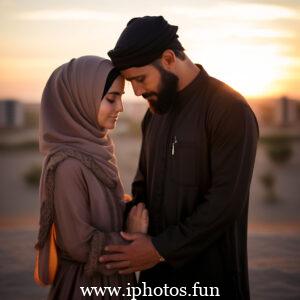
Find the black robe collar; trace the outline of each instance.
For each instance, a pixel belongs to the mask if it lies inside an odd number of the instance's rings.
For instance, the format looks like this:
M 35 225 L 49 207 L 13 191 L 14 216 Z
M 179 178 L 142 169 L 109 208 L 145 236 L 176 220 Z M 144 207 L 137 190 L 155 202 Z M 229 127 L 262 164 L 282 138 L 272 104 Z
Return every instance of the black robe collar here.
M 176 109 L 180 109 L 184 107 L 189 101 L 193 96 L 195 94 L 195 90 L 198 90 L 205 86 L 206 82 L 209 77 L 208 73 L 205 70 L 202 65 L 198 64 L 196 64 L 200 71 L 194 79 L 184 88 L 177 93 L 177 97 L 175 101 L 176 103 L 175 105 Z

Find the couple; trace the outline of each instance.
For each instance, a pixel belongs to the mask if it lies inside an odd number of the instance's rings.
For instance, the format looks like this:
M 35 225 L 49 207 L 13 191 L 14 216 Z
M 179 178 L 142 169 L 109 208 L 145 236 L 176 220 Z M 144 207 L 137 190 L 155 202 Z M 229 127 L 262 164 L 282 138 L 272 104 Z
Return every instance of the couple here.
M 114 49 L 108 52 L 112 61 L 94 56 L 86 56 L 72 60 L 55 70 L 48 81 L 43 94 L 41 109 L 40 148 L 45 157 L 40 186 L 40 196 L 42 203 L 37 248 L 41 253 L 39 262 L 44 269 L 50 268 L 47 256 L 49 237 L 54 223 L 56 230 L 56 243 L 59 250 L 59 266 L 47 299 L 84 299 L 80 287 L 123 287 L 124 292 L 127 286 L 167 287 L 187 288 L 187 294 L 195 292 L 201 297 L 200 290 L 191 290 L 195 285 L 203 287 L 217 287 L 221 297 L 228 299 L 249 299 L 247 259 L 247 223 L 249 191 L 255 157 L 258 134 L 258 128 L 255 116 L 247 103 L 241 95 L 222 82 L 208 75 L 202 66 L 191 62 L 178 39 L 177 26 L 172 26 L 162 17 L 151 17 L 133 18 L 122 33 Z M 121 98 L 124 92 L 124 79 L 130 81 L 136 96 L 142 95 L 150 104 L 142 123 L 143 138 L 137 172 L 132 187 L 133 201 L 126 202 L 115 158 L 113 144 L 107 132 L 115 127 L 119 113 L 123 111 Z M 103 298 L 121 299 L 127 296 L 111 296 L 107 293 Z M 141 271 L 138 283 L 135 278 L 135 271 Z M 102 298 L 94 294 L 91 298 Z

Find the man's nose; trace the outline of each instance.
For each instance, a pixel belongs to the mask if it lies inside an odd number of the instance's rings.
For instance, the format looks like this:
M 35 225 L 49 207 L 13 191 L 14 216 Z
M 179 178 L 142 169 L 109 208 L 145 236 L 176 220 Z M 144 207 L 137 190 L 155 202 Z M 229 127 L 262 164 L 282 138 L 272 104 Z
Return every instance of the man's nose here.
M 135 83 L 132 82 L 132 87 L 136 96 L 140 96 L 145 92 L 144 88 L 143 88 L 139 85 Z

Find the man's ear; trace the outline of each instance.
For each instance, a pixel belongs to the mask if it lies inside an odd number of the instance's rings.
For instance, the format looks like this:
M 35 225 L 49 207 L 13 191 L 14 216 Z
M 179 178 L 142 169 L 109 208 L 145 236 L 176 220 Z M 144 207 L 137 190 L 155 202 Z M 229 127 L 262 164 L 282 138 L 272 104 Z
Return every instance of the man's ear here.
M 164 68 L 169 71 L 172 71 L 174 68 L 176 60 L 176 56 L 174 52 L 172 50 L 168 49 L 164 51 L 161 56 L 161 63 Z

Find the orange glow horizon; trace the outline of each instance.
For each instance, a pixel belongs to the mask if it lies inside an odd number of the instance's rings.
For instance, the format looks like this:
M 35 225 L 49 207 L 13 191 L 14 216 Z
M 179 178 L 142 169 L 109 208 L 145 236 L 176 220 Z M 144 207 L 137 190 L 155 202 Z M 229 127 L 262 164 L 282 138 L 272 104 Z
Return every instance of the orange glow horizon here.
M 300 6 L 291 1 L 277 1 L 282 4 L 272 4 L 268 1 L 214 1 L 214 5 L 210 2 L 204 1 L 199 4 L 193 1 L 187 1 L 181 5 L 172 5 L 170 0 L 165 1 L 163 5 L 157 0 L 146 10 L 143 3 L 124 6 L 111 3 L 102 8 L 95 0 L 89 0 L 84 3 L 84 8 L 77 5 L 72 6 L 65 1 L 60 4 L 38 4 L 31 1 L 28 5 L 7 1 L 0 1 L 0 21 L 2 34 L 0 52 L 0 98 L 13 98 L 27 102 L 39 102 L 45 83 L 54 69 L 72 58 L 90 54 L 107 57 L 106 52 L 113 48 L 121 32 L 132 17 L 147 15 L 163 15 L 169 23 L 179 26 L 179 38 L 193 62 L 202 64 L 209 74 L 227 83 L 249 99 L 265 98 L 286 96 L 300 100 L 300 32 L 296 30 L 300 27 Z M 131 99 L 135 98 L 131 88 L 127 88 L 124 99 Z

